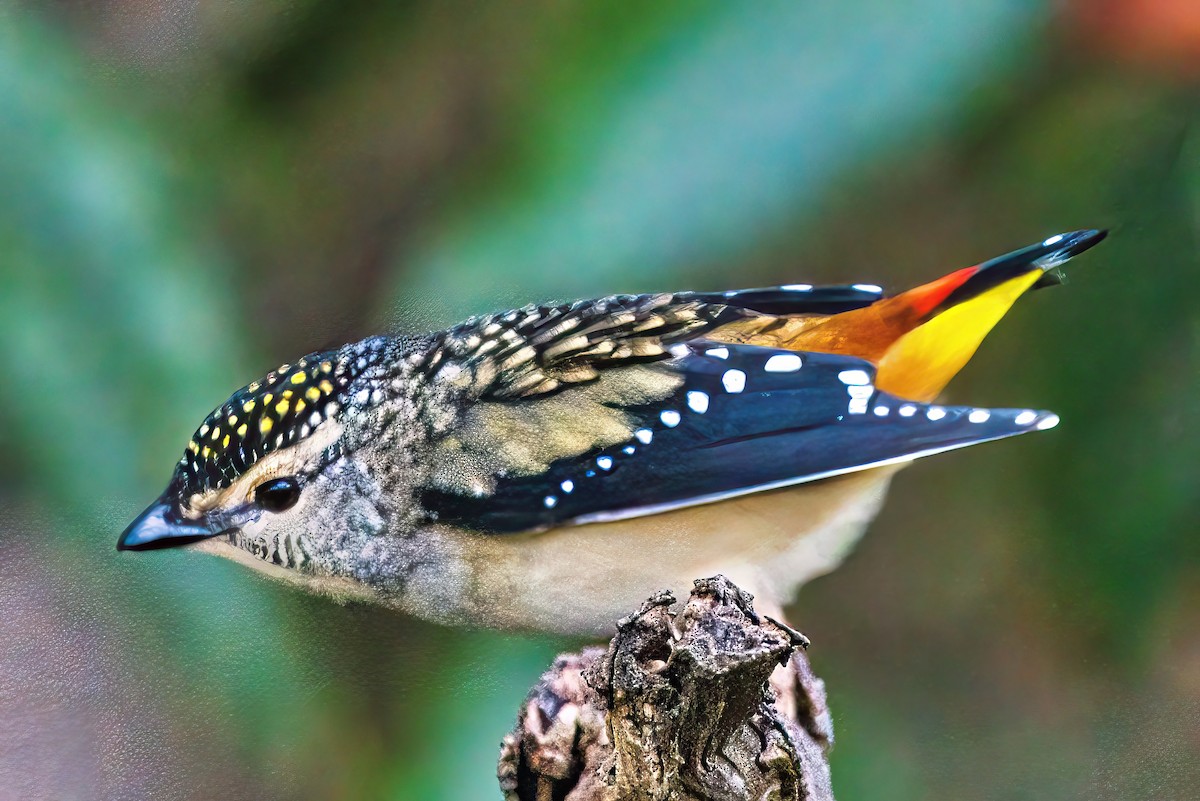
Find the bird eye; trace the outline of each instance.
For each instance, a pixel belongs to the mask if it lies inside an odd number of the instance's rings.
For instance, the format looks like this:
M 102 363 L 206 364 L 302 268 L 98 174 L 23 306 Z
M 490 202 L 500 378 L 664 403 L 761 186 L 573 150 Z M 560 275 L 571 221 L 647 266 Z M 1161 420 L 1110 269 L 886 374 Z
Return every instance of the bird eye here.
M 259 506 L 270 512 L 282 512 L 292 507 L 299 498 L 300 489 L 298 484 L 294 478 L 277 478 L 263 483 L 255 489 L 255 498 Z

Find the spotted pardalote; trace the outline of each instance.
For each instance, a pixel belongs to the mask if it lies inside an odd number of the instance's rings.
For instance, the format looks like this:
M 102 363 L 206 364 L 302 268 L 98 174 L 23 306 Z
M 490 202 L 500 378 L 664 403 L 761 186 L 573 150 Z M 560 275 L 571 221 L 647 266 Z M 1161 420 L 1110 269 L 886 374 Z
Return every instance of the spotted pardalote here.
M 874 285 L 818 287 L 802 284 L 748 290 L 621 295 L 560 305 L 537 305 L 473 318 L 445 331 L 422 336 L 380 336 L 303 357 L 240 389 L 204 420 L 185 447 L 166 491 L 120 535 L 119 549 L 140 550 L 191 544 L 337 596 L 364 596 L 446 623 L 600 632 L 659 588 L 687 589 L 692 579 L 723 571 L 770 609 L 785 604 L 801 584 L 837 566 L 878 510 L 893 471 L 919 457 L 1055 426 L 1059 418 L 1046 411 L 941 405 L 936 398 L 1020 294 L 1056 281 L 1058 265 L 1103 239 L 1103 231 L 1085 230 L 1057 236 L 891 297 Z

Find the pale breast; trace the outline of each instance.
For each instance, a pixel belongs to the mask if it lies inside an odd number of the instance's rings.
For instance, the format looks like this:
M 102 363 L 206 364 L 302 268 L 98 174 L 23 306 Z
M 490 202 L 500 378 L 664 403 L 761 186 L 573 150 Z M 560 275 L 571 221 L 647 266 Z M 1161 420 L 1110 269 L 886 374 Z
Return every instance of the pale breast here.
M 483 535 L 446 531 L 447 542 L 470 576 L 462 613 L 482 625 L 590 634 L 602 634 L 656 591 L 668 588 L 685 597 L 694 579 L 723 573 L 756 595 L 758 609 L 769 612 L 783 607 L 804 582 L 837 568 L 878 511 L 896 465 L 784 489 L 628 520 L 564 527 L 541 533 L 518 535 Z M 418 597 L 429 594 L 412 586 Z

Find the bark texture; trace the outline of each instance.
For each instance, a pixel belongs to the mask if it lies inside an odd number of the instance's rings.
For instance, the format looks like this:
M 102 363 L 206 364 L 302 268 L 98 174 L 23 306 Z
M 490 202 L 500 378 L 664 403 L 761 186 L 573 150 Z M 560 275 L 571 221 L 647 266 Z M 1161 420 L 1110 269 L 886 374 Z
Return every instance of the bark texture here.
M 823 683 L 813 675 L 804 652 L 808 640 L 788 626 L 755 613 L 751 597 L 722 576 L 697 581 L 688 601 L 680 607 L 668 592 L 649 599 L 636 613 L 617 622 L 617 633 L 608 646 L 560 656 L 531 692 L 519 714 L 517 726 L 503 741 L 498 778 L 507 801 L 731 801 L 735 799 L 832 800 L 826 754 L 833 740 Z

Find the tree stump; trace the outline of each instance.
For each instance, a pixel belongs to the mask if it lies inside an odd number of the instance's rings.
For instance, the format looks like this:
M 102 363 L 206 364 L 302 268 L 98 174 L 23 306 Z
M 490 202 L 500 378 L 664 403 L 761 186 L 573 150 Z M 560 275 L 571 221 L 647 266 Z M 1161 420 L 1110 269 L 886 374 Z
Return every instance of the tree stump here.
M 673 613 L 676 598 L 665 592 L 650 598 L 636 613 L 617 622 L 617 633 L 606 649 L 598 647 L 559 657 L 526 698 L 515 729 L 503 740 L 498 773 L 507 801 L 731 801 L 735 799 L 832 800 L 827 755 L 833 735 L 822 682 L 813 675 L 804 652 L 808 640 L 787 626 L 753 611 L 752 597 L 722 576 L 697 581 L 687 603 Z

